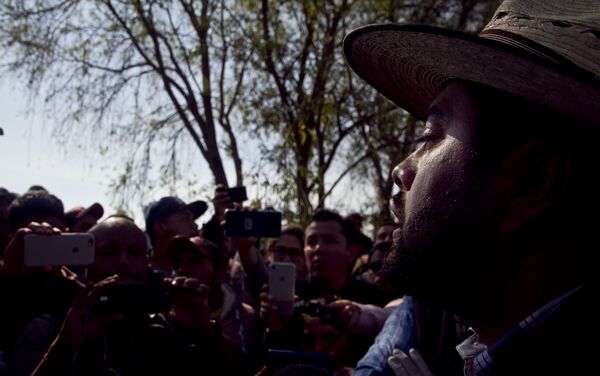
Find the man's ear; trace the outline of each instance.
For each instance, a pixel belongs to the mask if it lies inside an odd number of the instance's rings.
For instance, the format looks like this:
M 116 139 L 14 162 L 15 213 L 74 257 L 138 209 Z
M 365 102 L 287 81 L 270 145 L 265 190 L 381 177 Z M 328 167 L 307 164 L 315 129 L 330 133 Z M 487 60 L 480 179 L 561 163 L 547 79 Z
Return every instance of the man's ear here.
M 547 140 L 535 140 L 517 147 L 507 155 L 498 172 L 500 178 L 497 183 L 501 185 L 501 189 L 505 198 L 502 218 L 500 222 L 500 231 L 504 234 L 509 233 L 528 224 L 533 222 L 540 217 L 558 201 L 567 188 L 570 177 L 572 159 L 567 152 L 554 142 Z

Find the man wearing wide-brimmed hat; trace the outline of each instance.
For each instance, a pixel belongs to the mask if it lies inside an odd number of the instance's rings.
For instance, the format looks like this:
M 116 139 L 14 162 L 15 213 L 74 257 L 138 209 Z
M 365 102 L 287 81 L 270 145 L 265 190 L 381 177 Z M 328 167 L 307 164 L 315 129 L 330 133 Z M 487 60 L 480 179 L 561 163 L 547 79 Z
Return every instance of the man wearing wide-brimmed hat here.
M 393 176 L 400 189 L 396 214 L 401 217 L 402 228 L 395 233 L 395 244 L 385 266 L 386 276 L 407 293 L 444 306 L 459 314 L 478 333 L 457 347 L 468 375 L 517 374 L 581 374 L 595 366 L 592 350 L 597 348 L 598 328 L 590 300 L 597 295 L 596 279 L 590 271 L 595 264 L 596 225 L 595 214 L 600 212 L 600 197 L 592 181 L 600 158 L 595 151 L 600 131 L 600 2 L 589 0 L 513 0 L 504 2 L 478 37 L 433 27 L 405 25 L 371 25 L 351 32 L 344 41 L 345 56 L 352 69 L 381 93 L 426 123 L 418 149 L 394 169 Z

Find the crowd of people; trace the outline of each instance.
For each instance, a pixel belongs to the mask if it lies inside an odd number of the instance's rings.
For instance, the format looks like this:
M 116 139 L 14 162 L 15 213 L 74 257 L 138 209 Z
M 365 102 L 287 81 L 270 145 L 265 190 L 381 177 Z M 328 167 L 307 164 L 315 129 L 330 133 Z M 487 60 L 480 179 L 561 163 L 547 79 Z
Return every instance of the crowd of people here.
M 80 373 L 88 375 L 115 372 L 122 374 L 217 374 L 271 374 L 294 362 L 293 355 L 323 352 L 319 365 L 338 374 L 347 373 L 367 350 L 395 305 L 403 301 L 376 283 L 373 277 L 381 264 L 381 257 L 391 248 L 391 232 L 398 226 L 389 222 L 379 229 L 371 252 L 357 253 L 368 237 L 347 218 L 327 209 L 317 210 L 306 229 L 292 223 L 282 227 L 281 236 L 262 243 L 256 238 L 226 237 L 223 228 L 226 209 L 240 210 L 223 187 L 216 187 L 213 203 L 214 214 L 200 229 L 195 221 L 209 209 L 205 201 L 184 202 L 177 197 L 164 197 L 146 206 L 145 232 L 130 218 L 120 215 L 104 216 L 103 207 L 98 203 L 65 211 L 60 199 L 41 187 L 35 186 L 20 196 L 0 189 L 3 217 L 8 225 L 3 230 L 2 297 L 13 309 L 3 310 L 1 320 L 3 362 L 8 375 Z M 28 267 L 24 263 L 24 238 L 30 234 L 57 236 L 69 232 L 93 234 L 95 258 L 92 264 L 79 266 Z M 294 263 L 296 271 L 296 299 L 332 309 L 328 317 L 312 312 L 280 313 L 268 292 L 267 266 L 273 262 Z M 126 295 L 137 304 L 115 301 L 111 306 L 102 301 L 117 289 L 132 285 L 147 286 L 135 293 L 149 296 Z M 159 310 L 163 291 L 157 285 L 167 286 L 171 305 L 164 310 Z M 282 350 L 295 352 L 286 359 Z M 144 298 L 156 301 L 147 306 Z
M 336 210 L 316 209 L 306 227 L 285 223 L 278 238 L 230 237 L 224 232 L 225 210 L 246 210 L 219 185 L 215 189 L 212 217 L 200 227 L 195 221 L 210 208 L 205 201 L 184 202 L 176 197 L 164 197 L 146 206 L 144 230 L 126 215 L 105 215 L 101 204 L 65 210 L 60 199 L 38 185 L 19 195 L 0 188 L 0 297 L 0 375 L 108 374 L 341 375 L 580 375 L 594 369 L 598 335 L 591 301 L 597 295 L 594 215 L 600 208 L 597 190 L 591 182 L 598 158 L 595 148 L 600 130 L 600 10 L 595 0 L 506 0 L 478 37 L 432 27 L 405 25 L 372 25 L 352 31 L 344 40 L 344 50 L 349 66 L 370 85 L 426 124 L 415 151 L 391 173 L 400 190 L 391 203 L 398 222 L 383 222 L 372 238 L 362 233 L 361 214 L 340 215 Z M 36 234 L 51 239 L 71 232 L 92 234 L 94 261 L 83 265 L 31 265 L 24 262 L 27 238 Z M 294 307 L 290 311 L 274 298 L 268 267 L 283 262 L 295 265 Z

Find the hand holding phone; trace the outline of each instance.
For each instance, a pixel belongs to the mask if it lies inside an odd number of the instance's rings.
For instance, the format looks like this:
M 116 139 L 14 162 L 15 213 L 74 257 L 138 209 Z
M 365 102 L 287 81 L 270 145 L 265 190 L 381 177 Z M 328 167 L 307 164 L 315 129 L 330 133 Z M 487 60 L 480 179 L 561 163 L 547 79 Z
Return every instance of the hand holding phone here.
M 273 262 L 268 266 L 269 288 L 269 293 L 273 298 L 273 302 L 277 307 L 278 314 L 285 316 L 289 316 L 293 314 L 294 310 L 294 301 L 296 274 L 296 266 L 294 263 L 280 262 Z
M 231 201 L 234 202 L 240 203 L 247 200 L 247 196 L 246 187 L 244 186 L 240 186 L 238 187 L 227 188 L 226 190 L 228 195 Z
M 60 230 L 46 223 L 31 222 L 27 227 L 18 229 L 5 249 L 4 254 L 3 264 L 0 270 L 4 276 L 13 277 L 28 275 L 32 272 L 31 268 L 24 265 L 24 237 L 33 234 L 42 235 L 48 237 L 62 234 Z
M 330 323 L 335 320 L 336 320 L 338 316 L 338 312 L 335 308 L 320 304 L 307 301 L 302 301 L 295 303 L 295 313 L 302 313 L 307 314 L 314 317 L 318 317 L 323 323 Z
M 172 309 L 167 316 L 169 320 L 175 322 L 180 327 L 197 332 L 209 334 L 211 327 L 211 323 L 209 301 L 210 287 L 201 283 L 198 279 L 179 276 L 170 281 L 172 294 Z M 169 278 L 164 281 L 169 281 Z
M 24 256 L 23 261 L 25 266 L 33 267 L 48 266 L 75 265 L 88 265 L 93 263 L 95 254 L 94 243 L 94 236 L 90 233 L 64 233 L 56 235 L 49 235 L 29 234 L 24 236 Z

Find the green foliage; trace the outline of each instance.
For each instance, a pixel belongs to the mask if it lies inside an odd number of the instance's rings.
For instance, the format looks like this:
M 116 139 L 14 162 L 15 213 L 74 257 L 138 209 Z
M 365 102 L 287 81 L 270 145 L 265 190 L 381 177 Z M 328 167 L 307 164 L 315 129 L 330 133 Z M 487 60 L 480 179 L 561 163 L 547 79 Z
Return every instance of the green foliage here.
M 61 137 L 77 137 L 75 129 L 91 129 L 102 153 L 124 149 L 124 167 L 113 185 L 123 199 L 139 193 L 143 199 L 151 187 L 166 185 L 173 187 L 187 179 L 182 172 L 182 147 L 186 144 L 196 158 L 201 155 L 217 183 L 227 183 L 221 157 L 222 151 L 233 161 L 239 185 L 244 175 L 260 192 L 257 203 L 282 209 L 286 220 L 304 223 L 315 207 L 331 205 L 331 196 L 344 178 L 352 177 L 352 189 L 370 184 L 374 197 L 361 197 L 373 205 L 365 205 L 370 216 L 382 218 L 390 215 L 388 205 L 392 190 L 391 169 L 411 151 L 411 141 L 420 125 L 349 71 L 341 50 L 342 38 L 352 29 L 370 23 L 401 22 L 425 23 L 475 32 L 484 24 L 499 0 L 199 0 L 195 1 L 31 0 L 4 0 L 0 6 L 0 67 L 26 84 L 34 95 L 41 94 L 53 112 Z M 236 139 L 242 136 L 254 143 L 261 156 L 254 169 L 243 170 Z M 357 205 L 346 200 L 340 210 L 355 209 Z

